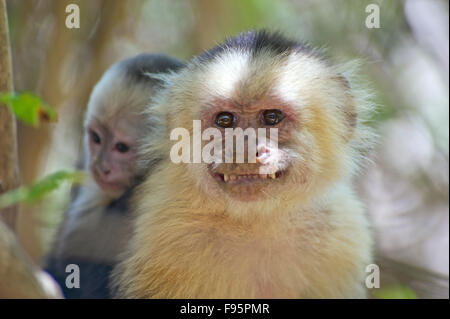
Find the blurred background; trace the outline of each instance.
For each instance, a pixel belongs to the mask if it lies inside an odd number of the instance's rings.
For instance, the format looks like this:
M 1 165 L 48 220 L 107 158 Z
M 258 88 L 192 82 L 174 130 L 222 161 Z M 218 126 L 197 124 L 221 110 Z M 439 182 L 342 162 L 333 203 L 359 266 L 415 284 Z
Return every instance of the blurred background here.
M 357 182 L 357 189 L 366 199 L 377 242 L 377 262 L 381 271 L 381 285 L 399 285 L 411 288 L 419 298 L 449 298 L 449 3 L 444 0 L 368 0 L 212 0 L 134 0 L 130 1 L 114 0 L 7 0 L 12 49 L 15 91 L 33 91 L 59 112 L 58 123 L 44 125 L 37 129 L 18 123 L 20 170 L 22 184 L 28 185 L 48 174 L 61 169 L 73 169 L 80 155 L 83 113 L 91 90 L 105 69 L 117 60 L 143 52 L 161 52 L 187 60 L 228 37 L 249 29 L 262 28 L 279 31 L 296 39 L 300 39 L 327 50 L 328 56 L 337 63 L 357 58 L 362 60 L 361 72 L 372 85 L 379 109 L 372 122 L 380 136 L 380 142 L 372 156 L 372 162 Z M 21 243 L 33 258 L 39 262 L 47 250 L 69 200 L 70 186 L 65 186 L 38 205 L 20 207 L 18 230 Z M 68 29 L 65 25 L 67 4 L 76 3 L 80 9 L 80 29 Z M 365 22 L 368 15 L 366 8 L 371 3 L 380 7 L 380 28 L 367 28 Z

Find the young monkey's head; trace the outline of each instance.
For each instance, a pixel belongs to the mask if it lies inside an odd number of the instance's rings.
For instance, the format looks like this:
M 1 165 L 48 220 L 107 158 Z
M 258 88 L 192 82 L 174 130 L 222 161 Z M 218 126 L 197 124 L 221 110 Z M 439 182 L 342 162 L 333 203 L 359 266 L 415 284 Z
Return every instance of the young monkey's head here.
M 94 88 L 89 100 L 85 123 L 85 144 L 87 156 L 86 168 L 102 191 L 113 198 L 118 198 L 128 189 L 135 184 L 137 180 L 143 173 L 137 164 L 137 151 L 140 140 L 143 136 L 151 136 L 151 128 L 142 119 L 142 114 L 148 106 L 153 95 L 161 84 L 159 80 L 150 75 L 178 70 L 184 64 L 177 60 L 163 55 L 151 54 L 141 54 L 135 57 L 120 61 L 109 68 Z
M 192 136 L 192 120 L 200 120 L 203 135 L 208 128 L 215 128 L 222 134 L 223 151 L 219 160 L 212 163 L 186 164 L 186 171 L 193 184 L 197 185 L 210 195 L 242 202 L 278 199 L 307 195 L 336 183 L 339 179 L 349 177 L 354 169 L 361 140 L 360 136 L 362 110 L 346 78 L 337 68 L 332 66 L 314 50 L 302 44 L 286 39 L 279 35 L 260 31 L 240 34 L 209 50 L 198 57 L 182 72 L 171 79 L 170 88 L 165 94 L 165 104 L 169 104 L 174 108 L 168 115 L 168 130 L 180 127 L 188 128 Z M 244 136 L 246 161 L 242 164 L 235 160 L 241 150 L 235 147 L 230 150 L 225 145 L 226 129 L 253 129 L 257 134 L 256 147 L 250 148 L 250 136 Z M 234 158 L 232 163 L 224 161 L 227 151 Z M 258 129 L 266 129 L 265 139 L 258 134 Z M 202 141 L 202 148 L 212 140 L 208 139 Z M 277 134 L 270 134 L 270 129 L 276 129 Z M 254 155 L 255 162 L 249 161 L 250 155 Z

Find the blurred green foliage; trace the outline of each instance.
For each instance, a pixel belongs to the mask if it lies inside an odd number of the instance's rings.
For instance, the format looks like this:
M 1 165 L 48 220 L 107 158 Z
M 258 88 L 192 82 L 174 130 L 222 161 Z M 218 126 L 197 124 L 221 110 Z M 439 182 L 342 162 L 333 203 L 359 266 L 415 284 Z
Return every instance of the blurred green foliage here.
M 43 102 L 41 98 L 31 93 L 27 92 L 20 94 L 13 92 L 8 93 L 0 93 L 0 103 L 6 104 L 19 120 L 29 125 L 34 127 L 38 127 L 41 121 L 48 121 L 52 122 L 57 120 L 57 114 L 55 110 L 47 104 Z
M 84 180 L 85 174 L 79 171 L 70 172 L 68 171 L 58 171 L 44 178 L 38 182 L 28 187 L 22 187 L 0 195 L 0 209 L 22 202 L 29 203 L 34 203 L 40 200 L 59 187 L 64 182 L 80 183 Z M 6 104 L 19 120 L 26 124 L 34 127 L 38 127 L 42 121 L 46 121 L 50 122 L 57 120 L 57 112 L 50 106 L 43 102 L 41 98 L 31 93 L 27 92 L 20 94 L 13 92 L 0 94 L 0 103 Z
M 395 285 L 394 285 L 378 289 L 373 292 L 374 297 L 380 299 L 417 299 L 415 292 L 411 289 L 405 286 Z
M 1 195 L 0 198 L 0 209 L 22 202 L 32 204 L 42 199 L 53 191 L 59 188 L 61 184 L 65 182 L 80 183 L 84 180 L 85 174 L 80 171 L 59 171 L 45 177 L 36 183 L 28 187 L 21 187 Z

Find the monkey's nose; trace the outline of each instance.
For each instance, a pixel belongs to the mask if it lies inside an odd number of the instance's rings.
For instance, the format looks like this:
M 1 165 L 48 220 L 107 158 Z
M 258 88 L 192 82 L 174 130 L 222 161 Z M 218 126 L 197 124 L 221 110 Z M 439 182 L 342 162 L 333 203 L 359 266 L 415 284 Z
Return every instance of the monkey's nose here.
M 111 170 L 109 167 L 105 167 L 101 166 L 98 170 L 101 176 L 106 176 L 110 174 Z
M 270 150 L 268 147 L 264 146 L 259 146 L 257 149 L 256 158 L 256 162 L 262 164 L 264 164 L 269 157 L 270 155 Z

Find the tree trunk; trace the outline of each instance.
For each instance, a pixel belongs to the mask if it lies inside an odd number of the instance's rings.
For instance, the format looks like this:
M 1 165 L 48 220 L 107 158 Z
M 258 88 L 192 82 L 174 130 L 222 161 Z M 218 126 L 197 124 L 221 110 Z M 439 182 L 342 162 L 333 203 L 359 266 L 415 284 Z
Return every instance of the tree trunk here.
M 4 105 L 0 105 L 0 194 L 17 187 L 19 178 L 18 169 L 18 161 L 16 137 L 16 124 L 14 115 Z M 11 92 L 13 89 L 11 59 L 6 8 L 5 0 L 0 0 L 0 92 Z M 16 207 L 10 207 L 0 211 L 0 216 L 14 231 L 16 218 Z

